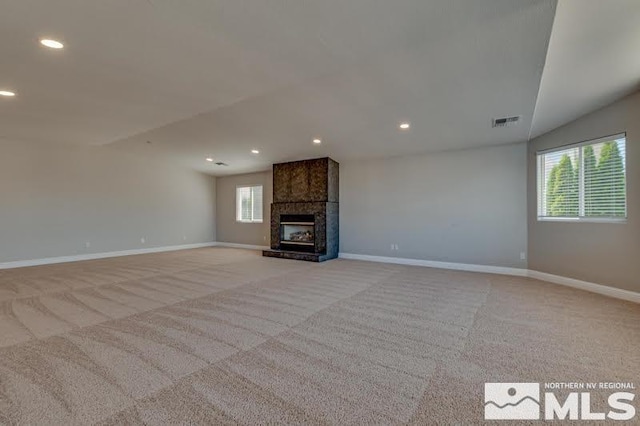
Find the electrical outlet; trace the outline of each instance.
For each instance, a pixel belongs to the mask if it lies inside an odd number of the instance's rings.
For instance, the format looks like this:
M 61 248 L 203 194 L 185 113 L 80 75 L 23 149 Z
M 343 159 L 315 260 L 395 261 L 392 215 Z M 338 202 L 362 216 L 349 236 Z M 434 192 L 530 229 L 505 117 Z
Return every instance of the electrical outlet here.
M 394 246 L 396 245 L 392 244 L 391 245 L 390 249 L 393 250 L 394 250 Z
M 144 244 L 145 244 L 146 240 L 145 237 L 142 237 L 140 240 L 141 243 Z
M 91 246 L 91 244 L 88 240 L 85 244 L 85 248 L 90 248 Z
M 526 260 L 526 254 L 525 252 L 521 252 L 520 255 L 520 260 Z
M 187 239 L 186 235 L 183 235 L 183 241 L 186 241 Z
M 398 251 L 399 249 L 399 248 L 398 244 L 395 244 L 395 250 Z

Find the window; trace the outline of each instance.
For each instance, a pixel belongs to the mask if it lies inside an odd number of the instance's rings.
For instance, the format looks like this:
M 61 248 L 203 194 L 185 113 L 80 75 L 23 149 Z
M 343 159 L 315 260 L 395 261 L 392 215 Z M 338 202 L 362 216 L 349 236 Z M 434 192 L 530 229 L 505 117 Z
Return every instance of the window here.
M 558 220 L 623 221 L 627 218 L 626 193 L 626 134 L 620 134 L 552 150 L 539 152 L 537 156 L 538 174 L 538 220 Z
M 252 186 L 236 187 L 236 219 L 238 222 L 257 223 L 263 223 L 263 188 L 261 184 L 256 186 Z

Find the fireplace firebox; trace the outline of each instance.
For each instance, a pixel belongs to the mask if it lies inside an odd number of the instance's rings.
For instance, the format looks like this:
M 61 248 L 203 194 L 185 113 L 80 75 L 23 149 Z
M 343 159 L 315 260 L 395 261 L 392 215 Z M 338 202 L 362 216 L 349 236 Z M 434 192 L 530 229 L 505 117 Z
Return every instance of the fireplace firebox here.
M 290 249 L 296 251 L 315 252 L 315 220 L 313 215 L 281 215 L 280 220 L 280 245 L 282 249 Z

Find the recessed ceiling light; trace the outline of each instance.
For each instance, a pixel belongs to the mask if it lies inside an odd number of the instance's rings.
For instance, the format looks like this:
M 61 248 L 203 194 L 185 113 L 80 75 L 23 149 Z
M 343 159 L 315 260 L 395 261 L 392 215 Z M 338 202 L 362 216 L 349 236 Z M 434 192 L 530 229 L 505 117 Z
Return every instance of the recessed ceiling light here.
M 213 158 L 209 157 L 207 157 L 206 160 L 208 162 L 213 162 L 214 160 Z
M 54 49 L 61 49 L 65 46 L 61 42 L 51 39 L 42 39 L 41 38 L 40 43 L 45 46 Z
M 251 153 L 255 154 L 259 154 L 260 152 L 260 151 L 256 149 L 252 149 L 254 150 L 251 150 Z
M 15 93 L 11 91 L 0 90 L 0 96 L 9 97 L 14 97 L 15 95 Z
M 313 139 L 313 143 L 316 144 L 321 144 L 322 140 L 321 142 L 321 139 L 317 138 L 315 139 Z
M 410 128 L 410 123 L 406 122 L 404 122 L 399 125 L 399 128 L 405 130 Z

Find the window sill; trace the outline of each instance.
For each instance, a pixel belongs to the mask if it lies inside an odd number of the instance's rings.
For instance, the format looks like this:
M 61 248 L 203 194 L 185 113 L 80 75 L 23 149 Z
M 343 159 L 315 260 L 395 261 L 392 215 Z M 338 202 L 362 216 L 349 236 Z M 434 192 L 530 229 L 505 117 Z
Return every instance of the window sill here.
M 627 224 L 627 218 L 574 218 L 552 217 L 537 217 L 538 222 L 547 222 L 570 223 L 591 223 L 614 224 Z
M 236 220 L 236 223 L 251 224 L 261 224 L 264 222 L 262 221 L 250 221 Z

